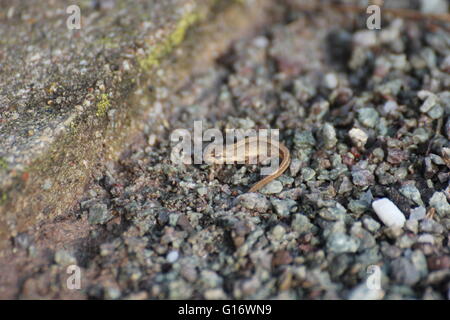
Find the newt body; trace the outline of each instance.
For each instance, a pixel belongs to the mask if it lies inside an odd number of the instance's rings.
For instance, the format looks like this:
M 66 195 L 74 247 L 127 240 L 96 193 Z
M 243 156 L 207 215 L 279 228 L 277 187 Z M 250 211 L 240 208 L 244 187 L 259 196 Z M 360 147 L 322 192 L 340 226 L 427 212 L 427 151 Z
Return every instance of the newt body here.
M 247 137 L 231 145 L 227 145 L 221 149 L 215 144 L 211 144 L 204 150 L 204 160 L 208 163 L 216 164 L 233 163 L 240 163 L 255 164 L 258 162 L 264 162 L 276 156 L 283 158 L 278 169 L 255 184 L 250 188 L 249 192 L 256 192 L 268 183 L 281 175 L 289 167 L 290 161 L 290 151 L 281 143 L 272 139 L 262 136 L 250 136 L 252 137 Z

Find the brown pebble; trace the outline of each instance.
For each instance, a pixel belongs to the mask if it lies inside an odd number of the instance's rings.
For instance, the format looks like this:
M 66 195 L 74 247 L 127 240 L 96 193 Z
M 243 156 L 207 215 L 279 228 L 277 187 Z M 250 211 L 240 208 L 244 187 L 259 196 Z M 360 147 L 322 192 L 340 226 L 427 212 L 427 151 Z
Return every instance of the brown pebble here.
M 232 235 L 233 243 L 235 247 L 235 248 L 239 248 L 241 246 L 245 243 L 245 237 L 241 236 L 236 236 L 233 231 Z
M 433 256 L 428 258 L 428 268 L 431 270 L 435 270 L 450 269 L 450 256 L 446 256 L 444 255 L 442 256 Z
M 387 161 L 392 164 L 399 164 L 408 159 L 408 152 L 400 149 L 388 149 L 388 152 Z
M 287 250 L 280 250 L 276 252 L 275 252 L 272 262 L 273 267 L 275 267 L 281 265 L 285 265 L 291 263 L 293 260 L 292 256 L 290 254 Z
M 189 220 L 186 215 L 183 214 L 178 218 L 177 225 L 181 227 L 184 231 L 191 232 L 194 230 Z
M 292 279 L 293 277 L 291 272 L 290 271 L 286 271 L 281 277 L 280 281 L 279 290 L 281 291 L 285 291 L 290 289 L 292 285 Z

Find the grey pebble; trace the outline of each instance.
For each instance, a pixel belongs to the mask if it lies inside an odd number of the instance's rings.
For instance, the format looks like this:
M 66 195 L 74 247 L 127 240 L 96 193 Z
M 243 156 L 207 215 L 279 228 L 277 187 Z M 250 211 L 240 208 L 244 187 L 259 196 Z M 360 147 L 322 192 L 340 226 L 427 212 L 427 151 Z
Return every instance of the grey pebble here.
M 316 173 L 313 169 L 309 168 L 302 168 L 301 171 L 301 175 L 303 180 L 305 181 L 309 181 L 313 179 L 315 177 Z
M 437 222 L 433 220 L 429 219 L 425 219 L 420 222 L 419 229 L 420 232 L 424 232 L 438 234 L 442 234 L 445 230 L 443 226 Z
M 420 111 L 424 113 L 426 113 L 428 112 L 436 105 L 437 101 L 437 97 L 433 93 L 429 92 L 427 97 L 422 104 L 420 108 Z M 420 95 L 420 92 L 419 93 Z
M 70 252 L 66 250 L 62 249 L 57 251 L 56 252 L 54 258 L 56 263 L 62 266 L 75 265 L 77 264 L 77 261 L 74 255 Z
M 421 195 L 419 191 L 415 186 L 411 184 L 407 184 L 407 185 L 402 186 L 399 191 L 403 195 L 407 198 L 413 201 L 417 204 L 421 206 L 423 206 L 423 202 L 421 198 Z
M 410 214 L 409 219 L 412 220 L 420 220 L 424 219 L 426 215 L 426 211 L 425 207 L 421 206 L 415 208 L 410 210 Z
M 435 192 L 431 198 L 429 203 L 431 207 L 435 208 L 438 214 L 442 217 L 444 217 L 450 215 L 450 206 L 444 193 L 442 192 Z
M 419 233 L 418 232 L 419 225 L 418 220 L 412 219 L 410 219 L 406 221 L 405 224 L 406 229 L 414 233 L 415 234 Z
M 357 185 L 358 186 L 368 186 L 373 184 L 374 182 L 374 177 L 372 173 L 368 170 L 356 170 L 352 171 L 353 184 Z
M 110 212 L 109 212 L 106 204 L 96 203 L 98 204 L 95 204 L 89 208 L 89 213 L 88 220 L 90 224 L 103 224 L 107 222 L 113 218 L 113 217 Z
M 289 200 L 282 200 L 274 198 L 270 200 L 277 214 L 283 217 L 285 217 L 289 216 L 292 210 L 297 206 L 297 202 L 293 200 L 287 199 Z
M 373 233 L 377 231 L 378 231 L 381 226 L 377 221 L 370 217 L 364 217 L 362 221 L 363 221 L 363 224 L 366 229 Z
M 240 195 L 237 199 L 238 203 L 240 204 L 244 207 L 251 210 L 255 210 L 262 213 L 268 211 L 270 207 L 270 203 L 269 201 L 265 196 L 258 193 L 248 193 Z
M 421 277 L 420 273 L 412 262 L 408 259 L 402 257 L 394 260 L 391 264 L 392 271 L 392 275 L 396 282 L 402 284 L 410 286 L 414 285 L 419 282 Z
M 319 212 L 319 216 L 326 220 L 333 221 L 340 220 L 344 220 L 345 217 L 347 213 L 346 209 L 340 204 L 336 202 L 334 206 L 329 207 L 321 209 Z
M 293 219 L 291 223 L 291 226 L 293 230 L 301 234 L 313 231 L 318 228 L 313 224 L 311 223 L 309 218 L 304 215 L 300 214 L 295 214 Z
M 359 248 L 360 244 L 360 240 L 347 235 L 343 233 L 332 233 L 328 238 L 327 243 L 327 247 L 328 251 L 335 253 L 345 253 L 347 252 L 352 253 L 356 252 Z
M 290 173 L 292 177 L 295 177 L 300 170 L 302 163 L 299 159 L 295 158 L 291 160 L 290 167 Z
M 286 232 L 285 228 L 281 225 L 277 225 L 272 229 L 271 234 L 273 238 L 273 239 L 277 240 L 281 240 L 285 234 Z
M 207 194 L 208 193 L 208 189 L 205 187 L 201 187 L 197 189 L 198 194 L 201 196 L 203 196 Z
M 200 274 L 200 280 L 204 288 L 216 288 L 222 285 L 223 281 L 223 280 L 216 272 L 209 270 L 202 270 Z
M 326 149 L 330 149 L 334 147 L 338 141 L 336 137 L 336 131 L 334 127 L 330 124 L 329 123 L 325 123 L 322 128 L 322 135 L 324 143 L 324 145 Z
M 374 128 L 378 121 L 379 117 L 379 115 L 377 111 L 373 108 L 367 107 L 368 108 L 363 108 L 358 110 L 358 120 L 365 126 L 370 128 Z
M 280 193 L 283 189 L 283 185 L 280 181 L 276 180 L 274 180 L 270 182 L 262 188 L 261 188 L 260 192 L 266 194 L 276 194 Z
M 417 242 L 420 243 L 428 243 L 432 245 L 435 243 L 434 236 L 430 234 L 422 234 L 418 237 Z

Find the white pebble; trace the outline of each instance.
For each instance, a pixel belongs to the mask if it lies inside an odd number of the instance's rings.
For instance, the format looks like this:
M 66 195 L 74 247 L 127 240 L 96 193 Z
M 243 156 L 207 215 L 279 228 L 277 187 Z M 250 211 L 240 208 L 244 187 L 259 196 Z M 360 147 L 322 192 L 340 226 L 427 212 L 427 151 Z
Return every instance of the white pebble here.
M 269 45 L 269 41 L 266 37 L 260 36 L 262 37 L 257 37 L 253 42 L 254 45 L 259 48 L 265 48 Z
M 179 255 L 178 251 L 173 251 L 169 252 L 166 258 L 169 263 L 174 263 L 179 257 Z
M 335 89 L 338 85 L 338 77 L 333 73 L 329 73 L 325 75 L 324 82 L 325 86 L 329 89 Z
M 349 135 L 354 145 L 358 147 L 364 147 L 368 139 L 368 135 L 362 130 L 358 128 L 353 128 L 349 131 Z
M 406 220 L 404 215 L 399 209 L 393 202 L 386 198 L 383 198 L 372 202 L 372 206 L 375 212 L 380 219 L 386 226 L 391 227 L 403 227 Z

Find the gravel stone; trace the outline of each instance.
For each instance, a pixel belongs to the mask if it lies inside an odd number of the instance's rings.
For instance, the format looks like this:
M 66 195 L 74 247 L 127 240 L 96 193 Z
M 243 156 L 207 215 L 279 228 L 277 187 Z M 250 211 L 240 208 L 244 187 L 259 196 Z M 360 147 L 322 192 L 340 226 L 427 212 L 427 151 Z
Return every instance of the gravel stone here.
M 368 135 L 361 129 L 357 128 L 352 128 L 349 132 L 349 134 L 350 138 L 355 146 L 359 148 L 363 148 L 365 145 L 368 139 Z
M 168 253 L 166 258 L 169 263 L 173 263 L 177 261 L 179 257 L 179 252 L 177 251 L 172 251 Z
M 393 261 L 391 265 L 392 270 L 392 274 L 396 282 L 402 284 L 409 286 L 412 286 L 419 282 L 421 277 L 419 272 L 413 263 L 409 260 L 405 258 L 398 258 Z
M 358 120 L 365 126 L 369 128 L 374 128 L 377 123 L 379 119 L 379 115 L 377 111 L 373 108 L 363 108 L 359 110 L 358 111 Z
M 106 204 L 101 204 L 97 203 L 99 204 L 95 204 L 89 208 L 89 215 L 88 217 L 89 223 L 94 225 L 97 224 L 104 224 L 113 218 L 112 214 L 109 212 Z
M 336 144 L 338 140 L 337 141 L 336 135 L 336 131 L 334 127 L 331 124 L 327 123 L 326 122 L 322 128 L 322 135 L 324 143 L 325 148 L 328 149 L 332 149 Z
M 420 220 L 424 219 L 426 215 L 426 211 L 425 207 L 421 206 L 411 209 L 409 219 L 412 220 Z
M 270 182 L 262 188 L 261 188 L 260 192 L 266 194 L 276 194 L 280 193 L 283 189 L 283 185 L 280 181 L 276 180 L 274 180 Z
M 292 177 L 295 177 L 300 170 L 301 168 L 302 162 L 298 159 L 293 159 L 291 160 L 290 169 L 290 173 Z
M 420 206 L 422 206 L 424 205 L 422 199 L 421 200 L 421 195 L 419 191 L 415 186 L 411 184 L 408 184 L 403 186 L 399 190 L 401 194 L 402 194 L 407 198 L 413 201 Z
M 316 227 L 310 222 L 309 218 L 301 214 L 295 214 L 291 224 L 292 229 L 300 234 L 305 233 L 312 232 Z
M 251 210 L 255 210 L 259 212 L 263 213 L 268 211 L 270 207 L 270 203 L 268 199 L 264 196 L 258 193 L 249 193 L 241 195 L 237 198 L 238 203 L 242 205 L 244 207 Z
M 360 240 L 349 236 L 345 234 L 341 233 L 334 233 L 329 236 L 329 237 L 327 241 L 327 247 L 328 251 L 339 254 L 340 253 L 353 253 L 357 252 L 358 249 L 360 244 Z
M 73 255 L 73 254 L 66 250 L 62 249 L 57 251 L 56 252 L 54 258 L 56 263 L 62 266 L 75 265 L 77 264 L 77 260 Z
M 438 99 L 437 98 L 433 93 L 429 92 L 419 92 L 419 97 L 422 98 L 426 96 L 426 97 L 423 103 L 420 108 L 420 110 L 422 113 L 426 113 L 430 111 L 436 104 Z
M 204 294 L 204 298 L 207 300 L 222 300 L 227 299 L 227 296 L 225 292 L 221 288 L 217 288 L 215 289 L 210 289 L 206 290 Z
M 309 168 L 302 168 L 301 171 L 301 175 L 304 181 L 310 181 L 315 177 L 316 173 L 313 169 Z
M 271 199 L 271 202 L 277 214 L 282 217 L 286 217 L 290 215 L 291 211 L 297 206 L 297 202 L 293 200 L 289 200 Z
M 285 234 L 286 231 L 284 227 L 280 225 L 278 225 L 273 228 L 271 233 L 274 239 L 277 240 L 281 240 Z
M 353 171 L 352 169 L 352 174 L 353 184 L 364 187 L 368 186 L 373 184 L 375 179 L 374 176 L 370 170 L 364 169 L 360 169 L 355 166 Z
M 341 205 L 338 203 L 336 203 L 335 206 L 330 207 L 321 209 L 319 212 L 319 216 L 327 220 L 331 221 L 344 220 L 345 217 L 347 213 L 346 209 Z
M 415 234 L 419 233 L 418 232 L 419 225 L 418 220 L 410 219 L 406 221 L 405 225 L 406 229 L 414 233 Z
M 436 209 L 437 212 L 441 217 L 450 216 L 450 206 L 444 193 L 442 192 L 435 192 L 431 198 L 430 201 L 430 206 Z
M 381 226 L 377 221 L 369 217 L 365 217 L 363 220 L 363 224 L 366 229 L 373 233 L 377 232 Z

